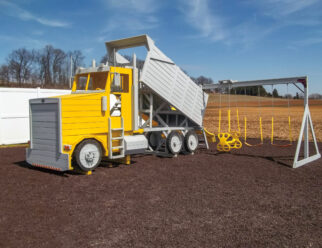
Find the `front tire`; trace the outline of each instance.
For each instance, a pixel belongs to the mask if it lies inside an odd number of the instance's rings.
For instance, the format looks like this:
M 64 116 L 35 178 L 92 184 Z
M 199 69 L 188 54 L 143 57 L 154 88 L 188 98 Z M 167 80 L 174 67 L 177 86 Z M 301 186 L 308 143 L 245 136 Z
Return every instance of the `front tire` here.
M 167 136 L 166 145 L 167 143 L 167 148 L 170 153 L 174 155 L 177 155 L 182 150 L 183 142 L 182 135 L 181 135 L 177 132 L 173 131 Z
M 74 159 L 75 159 L 78 166 L 82 171 L 89 171 L 93 170 L 100 164 L 102 156 L 102 151 L 101 146 L 96 140 L 90 139 L 89 139 L 82 141 L 76 148 L 74 154 Z

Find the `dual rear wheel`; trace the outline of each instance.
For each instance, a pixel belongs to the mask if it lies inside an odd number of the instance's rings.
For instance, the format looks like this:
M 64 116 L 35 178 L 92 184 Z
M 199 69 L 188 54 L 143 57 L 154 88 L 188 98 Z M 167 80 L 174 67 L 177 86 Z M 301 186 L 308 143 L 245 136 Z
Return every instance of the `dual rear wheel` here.
M 187 132 L 185 136 L 183 136 L 180 132 L 174 131 L 170 132 L 166 139 L 166 145 L 167 149 L 171 154 L 175 155 L 179 153 L 184 149 L 186 152 L 191 153 L 195 152 L 198 147 L 199 143 L 198 137 L 195 131 L 191 130 Z M 161 132 L 151 132 L 148 136 L 149 145 L 153 150 L 157 149 L 162 139 L 162 135 Z

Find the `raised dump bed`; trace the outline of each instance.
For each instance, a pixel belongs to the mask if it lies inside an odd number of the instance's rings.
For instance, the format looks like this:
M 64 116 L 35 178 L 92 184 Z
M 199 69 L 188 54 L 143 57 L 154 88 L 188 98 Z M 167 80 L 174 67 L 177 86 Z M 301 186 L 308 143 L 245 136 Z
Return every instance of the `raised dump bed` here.
M 202 126 L 203 118 L 208 99 L 208 95 L 195 83 L 177 65 L 158 48 L 150 37 L 146 35 L 142 35 L 140 36 L 133 37 L 107 42 L 105 43 L 110 57 L 110 61 L 113 61 L 114 53 L 121 49 L 130 48 L 140 46 L 145 46 L 148 51 L 142 72 L 139 79 L 142 82 L 164 100 L 181 112 L 192 121 L 199 126 Z

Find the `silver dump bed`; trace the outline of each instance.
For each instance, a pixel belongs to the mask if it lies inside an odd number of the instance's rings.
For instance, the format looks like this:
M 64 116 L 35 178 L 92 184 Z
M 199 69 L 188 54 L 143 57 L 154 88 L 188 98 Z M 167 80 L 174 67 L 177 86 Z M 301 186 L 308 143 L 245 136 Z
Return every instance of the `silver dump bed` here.
M 145 46 L 148 51 L 142 72 L 139 80 L 142 82 L 158 95 L 178 110 L 196 124 L 202 126 L 204 114 L 208 99 L 208 95 L 197 85 L 169 58 L 155 45 L 153 40 L 148 35 L 142 35 L 134 37 L 108 42 L 106 42 L 106 46 L 111 59 L 111 61 L 115 51 L 122 49 L 140 46 Z

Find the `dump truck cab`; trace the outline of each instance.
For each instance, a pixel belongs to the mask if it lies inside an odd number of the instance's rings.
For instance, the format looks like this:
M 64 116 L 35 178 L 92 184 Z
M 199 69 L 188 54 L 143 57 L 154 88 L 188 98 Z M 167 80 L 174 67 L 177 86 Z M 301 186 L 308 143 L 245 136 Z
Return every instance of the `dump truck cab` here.
M 83 171 L 91 171 L 98 166 L 102 158 L 106 158 L 110 160 L 121 160 L 128 163 L 131 155 L 146 152 L 171 154 L 176 155 L 184 149 L 188 153 L 194 153 L 199 144 L 199 135 L 203 136 L 206 147 L 208 147 L 206 135 L 202 125 L 203 117 L 207 103 L 208 95 L 197 85 L 169 58 L 156 47 L 152 39 L 146 35 L 142 35 L 105 43 L 109 56 L 107 62 L 97 66 L 94 62 L 90 68 L 78 68 L 74 77 L 71 94 L 57 97 L 30 100 L 30 146 L 27 150 L 26 161 L 32 165 L 62 171 L 71 170 L 75 167 Z M 118 53 L 120 49 L 145 46 L 148 51 L 142 71 L 139 71 L 136 65 L 136 57 L 134 53 L 131 63 Z
M 95 62 L 91 68 L 78 68 L 73 83 L 71 94 L 52 98 L 34 99 L 30 101 L 30 115 L 31 139 L 30 146 L 27 150 L 27 160 L 31 165 L 63 171 L 74 169 L 74 165 L 83 171 L 91 171 L 100 163 L 102 156 L 111 159 L 122 159 L 128 162 L 130 154 L 144 152 L 147 148 L 147 140 L 140 130 L 133 131 L 133 124 L 132 104 L 133 100 L 132 87 L 133 81 L 132 74 L 136 69 L 132 66 L 108 66 L 107 62 L 96 67 Z

